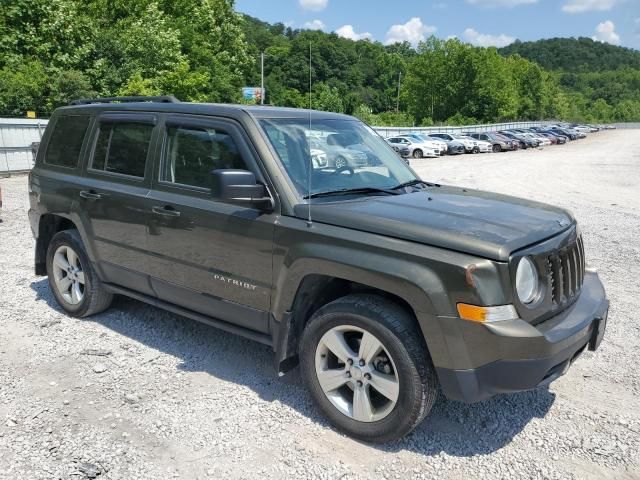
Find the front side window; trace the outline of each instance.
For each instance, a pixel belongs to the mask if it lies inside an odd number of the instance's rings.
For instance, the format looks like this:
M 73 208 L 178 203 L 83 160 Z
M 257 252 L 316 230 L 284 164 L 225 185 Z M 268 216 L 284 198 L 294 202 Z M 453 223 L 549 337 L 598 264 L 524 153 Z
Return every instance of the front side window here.
M 48 145 L 46 150 L 45 159 L 45 163 L 49 165 L 59 166 L 73 168 L 77 166 L 81 151 L 83 140 L 89 124 L 90 117 L 83 115 L 75 115 L 71 116 L 61 116 L 57 120 Z
M 335 191 L 372 188 L 381 189 L 390 189 L 417 179 L 415 175 L 389 144 L 370 128 L 361 122 L 349 119 L 314 119 L 310 127 L 308 119 L 297 118 L 261 119 L 260 124 L 285 170 L 301 197 Z M 408 143 L 406 139 L 398 139 L 398 142 Z M 323 161 L 315 161 L 321 157 Z
M 211 171 L 217 169 L 238 169 L 247 170 L 247 166 L 243 160 L 236 144 L 231 135 L 220 129 L 194 126 L 169 126 L 167 130 L 164 159 L 160 180 L 167 182 L 203 188 L 211 188 Z
M 143 178 L 145 174 L 145 168 L 150 145 L 151 137 L 154 126 L 150 124 L 127 122 L 116 122 L 110 123 L 104 122 L 100 126 L 91 168 L 95 170 Z

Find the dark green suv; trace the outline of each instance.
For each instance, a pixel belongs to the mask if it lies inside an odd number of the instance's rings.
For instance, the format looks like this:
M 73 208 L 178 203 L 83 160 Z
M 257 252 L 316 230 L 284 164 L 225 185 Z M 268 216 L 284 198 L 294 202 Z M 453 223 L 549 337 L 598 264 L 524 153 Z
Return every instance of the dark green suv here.
M 400 437 L 414 428 L 429 412 L 440 388 L 449 399 L 475 403 L 496 394 L 536 388 L 557 379 L 585 349 L 596 350 L 603 336 L 609 306 L 598 274 L 586 268 L 584 244 L 575 220 L 566 210 L 530 201 L 422 181 L 375 131 L 350 116 L 282 108 L 180 103 L 171 98 L 90 99 L 56 110 L 46 130 L 30 180 L 30 222 L 36 239 L 35 268 L 38 275 L 47 275 L 56 300 L 69 315 L 84 317 L 107 309 L 114 294 L 123 294 L 272 346 L 280 374 L 301 363 L 301 372 L 317 405 L 338 428 L 362 440 L 383 442 Z M 359 162 L 339 165 L 328 156 L 348 155 Z

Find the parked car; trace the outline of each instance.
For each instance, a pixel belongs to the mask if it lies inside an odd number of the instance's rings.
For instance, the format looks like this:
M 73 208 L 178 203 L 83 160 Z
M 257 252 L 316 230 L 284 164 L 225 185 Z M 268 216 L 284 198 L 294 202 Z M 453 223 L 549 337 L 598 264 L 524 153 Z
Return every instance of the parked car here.
M 539 142 L 536 140 L 527 137 L 520 134 L 514 133 L 510 131 L 500 131 L 499 133 L 509 138 L 519 141 L 522 149 L 535 148 L 539 147 Z
M 495 395 L 543 387 L 567 372 L 583 351 L 599 349 L 606 328 L 608 301 L 597 273 L 585 267 L 586 252 L 575 216 L 563 209 L 523 199 L 422 181 L 367 125 L 347 115 L 270 107 L 180 103 L 171 98 L 91 99 L 53 111 L 29 179 L 29 221 L 35 240 L 35 275 L 47 275 L 53 298 L 69 317 L 88 317 L 109 308 L 114 294 L 125 295 L 273 347 L 276 370 L 283 374 L 300 364 L 299 372 L 319 410 L 340 430 L 366 442 L 390 442 L 408 433 L 428 415 L 439 394 L 465 402 L 482 401 Z M 351 138 L 349 145 L 364 145 L 380 159 L 382 165 L 339 171 L 307 161 L 310 121 L 314 130 Z M 244 351 L 247 362 L 257 357 Z
M 2 188 L 0 185 L 0 216 L 2 213 Z M 0 222 L 2 222 L 2 220 L 0 217 Z
M 510 138 L 498 132 L 492 132 L 492 134 L 496 136 L 499 139 L 505 142 L 510 146 L 509 150 L 516 151 L 514 150 L 519 150 L 521 147 L 521 143 L 519 140 Z
M 512 129 L 511 131 L 517 134 L 524 136 L 524 137 L 536 140 L 538 142 L 538 146 L 542 146 L 542 147 L 551 145 L 552 143 L 548 138 L 538 135 L 537 132 L 526 129 Z
M 410 136 L 414 136 L 425 141 L 430 142 L 434 142 L 435 146 L 440 149 L 440 154 L 443 155 L 447 154 L 448 150 L 448 144 L 444 140 L 424 134 L 409 134 Z
M 433 133 L 428 136 L 439 139 L 447 143 L 447 154 L 453 155 L 464 154 L 466 151 L 466 147 L 464 143 L 455 139 L 449 134 L 437 133 Z
M 563 136 L 556 135 L 549 132 L 538 132 L 538 135 L 541 135 L 551 140 L 552 144 L 565 144 L 567 141 L 567 137 Z
M 399 144 L 390 144 L 393 149 L 403 158 L 406 158 L 410 156 L 410 149 L 407 147 L 403 146 Z
M 552 130 L 544 130 L 539 133 L 541 133 L 546 135 L 550 135 L 556 138 L 558 144 L 564 144 L 570 141 L 570 139 L 568 136 Z
M 408 148 L 410 152 L 409 156 L 417 159 L 425 157 L 436 157 L 440 155 L 440 150 L 433 145 L 430 145 L 425 142 L 417 140 L 407 136 L 398 136 L 387 139 L 390 144 L 395 145 L 393 144 L 401 145 Z
M 438 139 L 433 139 L 425 135 L 414 133 L 410 133 L 402 135 L 418 142 L 420 142 L 438 151 L 440 155 L 445 155 L 447 148 L 446 143 Z
M 469 137 L 463 135 L 457 134 L 440 133 L 431 134 L 429 135 L 435 137 L 440 138 L 446 141 L 457 141 L 463 145 L 466 153 L 478 153 L 479 151 L 478 141 Z
M 490 143 L 493 152 L 498 152 L 505 151 L 513 149 L 511 144 L 512 143 L 500 138 L 493 133 L 489 132 L 485 132 L 483 133 L 468 133 L 473 138 Z
M 311 148 L 326 153 L 327 165 L 337 169 L 341 169 L 346 167 L 357 168 L 363 167 L 369 165 L 367 153 L 365 152 L 343 146 L 344 140 L 338 133 L 331 133 L 324 139 L 312 136 L 309 140 Z
M 492 152 L 493 145 L 489 142 L 477 139 L 467 135 L 462 136 L 466 138 L 474 143 L 474 147 L 472 153 L 488 153 Z
M 559 127 L 551 127 L 549 131 L 554 134 L 566 136 L 570 140 L 577 140 L 579 137 L 578 132 L 572 131 L 568 129 L 564 129 Z

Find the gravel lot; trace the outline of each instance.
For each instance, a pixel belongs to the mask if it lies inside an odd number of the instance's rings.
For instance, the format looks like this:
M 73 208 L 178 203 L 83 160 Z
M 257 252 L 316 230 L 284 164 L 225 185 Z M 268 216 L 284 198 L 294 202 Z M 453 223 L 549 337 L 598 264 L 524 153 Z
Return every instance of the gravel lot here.
M 640 370 L 637 359 L 640 348 L 640 326 L 635 305 L 640 289 L 640 130 L 593 133 L 588 139 L 542 150 L 424 160 L 411 162 L 425 179 L 508 193 L 564 206 L 575 212 L 584 233 L 588 263 L 599 270 L 612 304 L 607 334 L 599 352 L 584 354 L 568 373 L 547 389 L 500 397 L 472 406 L 439 399 L 431 415 L 411 436 L 382 448 L 359 443 L 336 432 L 319 416 L 296 371 L 280 380 L 273 369 L 271 351 L 266 347 L 128 299 L 118 298 L 110 310 L 87 320 L 70 319 L 56 306 L 45 279 L 33 275 L 33 242 L 27 219 L 27 180 L 24 175 L 0 180 L 4 195 L 0 240 L 0 479 L 291 478 L 429 478 L 448 479 L 471 478 L 640 478 Z

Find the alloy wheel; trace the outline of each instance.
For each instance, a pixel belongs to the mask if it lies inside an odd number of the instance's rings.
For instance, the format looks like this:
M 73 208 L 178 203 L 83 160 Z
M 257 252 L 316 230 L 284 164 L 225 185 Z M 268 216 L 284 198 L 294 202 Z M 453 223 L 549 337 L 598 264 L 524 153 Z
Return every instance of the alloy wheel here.
M 76 305 L 83 301 L 85 289 L 85 275 L 78 255 L 72 248 L 66 245 L 61 245 L 55 252 L 53 258 L 53 273 L 55 285 L 61 297 L 68 303 L 72 305 Z
M 383 419 L 391 413 L 397 403 L 399 395 L 399 377 L 392 358 L 387 350 L 377 337 L 361 328 L 347 325 L 341 325 L 331 329 L 324 334 L 317 345 L 315 359 L 315 370 L 320 386 L 327 398 L 337 410 L 351 419 L 362 422 L 375 422 Z

